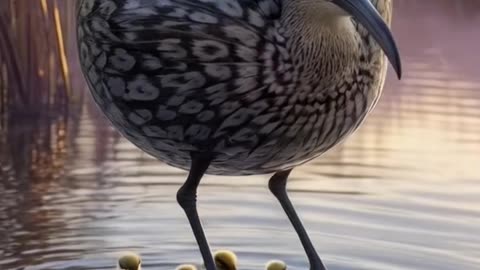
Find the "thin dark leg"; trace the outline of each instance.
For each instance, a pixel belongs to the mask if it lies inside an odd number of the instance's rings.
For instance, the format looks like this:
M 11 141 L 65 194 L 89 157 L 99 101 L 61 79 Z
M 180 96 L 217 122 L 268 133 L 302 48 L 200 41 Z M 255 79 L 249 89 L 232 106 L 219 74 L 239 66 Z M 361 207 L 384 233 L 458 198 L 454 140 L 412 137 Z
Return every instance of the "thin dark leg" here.
M 197 188 L 201 179 L 211 163 L 211 157 L 206 157 L 196 154 L 191 154 L 192 159 L 190 171 L 187 179 L 183 186 L 177 191 L 177 200 L 179 204 L 184 210 L 187 216 L 201 253 L 206 270 L 215 270 L 215 264 L 210 249 L 199 218 L 196 205 L 196 198 Z
M 272 176 L 269 182 L 269 189 L 278 200 L 288 217 L 298 235 L 301 242 L 303 246 L 309 261 L 311 270 L 326 270 L 326 268 L 323 264 L 310 239 L 288 196 L 286 189 L 286 183 L 291 170 L 278 172 Z

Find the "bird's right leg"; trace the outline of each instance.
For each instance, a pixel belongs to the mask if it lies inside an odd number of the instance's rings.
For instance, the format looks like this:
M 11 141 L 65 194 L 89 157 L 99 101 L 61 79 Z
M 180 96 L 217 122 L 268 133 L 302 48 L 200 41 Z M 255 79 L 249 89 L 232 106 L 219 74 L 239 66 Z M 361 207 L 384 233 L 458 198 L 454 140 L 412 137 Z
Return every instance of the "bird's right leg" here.
M 196 205 L 197 188 L 201 179 L 210 165 L 211 159 L 210 157 L 206 157 L 201 155 L 192 153 L 191 156 L 191 168 L 187 179 L 183 186 L 177 191 L 177 200 L 179 204 L 184 210 L 187 216 L 201 253 L 206 270 L 215 270 L 215 264 L 210 249 L 199 218 Z
M 269 183 L 269 188 L 273 195 L 277 198 L 288 217 L 298 235 L 301 242 L 303 246 L 309 261 L 310 265 L 310 270 L 326 270 L 326 268 L 323 264 L 310 239 L 287 194 L 286 187 L 287 180 L 291 170 L 281 171 L 276 173 L 270 178 Z

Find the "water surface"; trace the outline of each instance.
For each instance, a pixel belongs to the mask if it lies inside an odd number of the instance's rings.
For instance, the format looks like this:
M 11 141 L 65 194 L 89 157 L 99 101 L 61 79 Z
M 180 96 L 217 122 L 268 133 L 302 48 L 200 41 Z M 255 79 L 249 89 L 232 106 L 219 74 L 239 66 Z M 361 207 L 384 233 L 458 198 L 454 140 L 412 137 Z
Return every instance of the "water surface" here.
M 477 52 L 480 36 L 480 3 L 473 1 L 405 0 L 396 2 L 394 29 L 403 56 L 405 75 L 402 81 L 397 81 L 393 72 L 389 74 L 384 94 L 376 109 L 359 131 L 329 153 L 294 171 L 289 183 L 290 194 L 323 260 L 330 270 L 412 270 L 476 270 L 480 264 L 480 56 Z M 186 177 L 186 173 L 155 160 L 137 149 L 111 129 L 87 95 L 82 107 L 40 117 L 10 115 L 1 118 L 0 157 L 0 270 L 113 269 L 119 251 L 132 250 L 142 254 L 145 269 L 172 269 L 180 263 L 201 263 L 200 255 L 184 214 L 175 201 L 175 193 Z M 301 246 L 285 215 L 266 187 L 268 176 L 234 177 L 207 176 L 199 189 L 199 209 L 212 249 L 228 248 L 236 252 L 240 261 L 240 269 L 262 269 L 265 262 L 273 258 L 285 260 L 291 269 L 309 269 Z M 81 81 L 78 69 L 72 68 L 73 80 Z M 74 84 L 76 92 L 85 91 L 81 84 Z

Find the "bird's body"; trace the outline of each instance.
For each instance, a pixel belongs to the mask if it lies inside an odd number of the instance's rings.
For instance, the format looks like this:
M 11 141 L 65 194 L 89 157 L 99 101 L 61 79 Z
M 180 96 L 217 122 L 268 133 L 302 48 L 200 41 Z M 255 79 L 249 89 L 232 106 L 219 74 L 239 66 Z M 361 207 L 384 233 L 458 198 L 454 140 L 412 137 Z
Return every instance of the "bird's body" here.
M 81 61 L 94 98 L 110 120 L 124 136 L 144 151 L 173 166 L 188 169 L 190 165 L 190 151 L 208 153 L 213 157 L 207 173 L 227 175 L 260 174 L 289 169 L 316 157 L 329 149 L 358 127 L 379 96 L 384 82 L 387 63 L 380 48 L 361 27 L 347 16 L 330 23 L 335 25 L 330 28 L 315 20 L 315 14 L 334 5 L 316 0 L 203 0 L 194 1 L 172 0 L 151 1 L 129 0 L 82 0 L 79 15 L 79 44 Z M 378 0 L 381 5 L 379 9 L 389 22 L 391 5 Z M 337 29 L 347 34 L 336 35 Z
M 296 231 L 309 259 L 311 270 L 326 270 L 289 200 L 286 190 L 286 181 L 293 168 L 324 153 L 357 128 L 371 110 L 380 96 L 386 76 L 387 62 L 382 49 L 400 77 L 401 67 L 399 54 L 388 26 L 391 18 L 392 0 L 79 0 L 78 25 L 78 43 L 82 68 L 96 103 L 119 131 L 129 140 L 147 153 L 173 166 L 190 170 L 187 180 L 177 193 L 177 200 L 186 213 L 201 252 L 207 270 L 215 270 L 215 263 L 201 225 L 196 206 L 196 190 L 204 173 L 227 175 L 239 175 L 275 173 L 269 181 L 269 189 L 278 199 Z

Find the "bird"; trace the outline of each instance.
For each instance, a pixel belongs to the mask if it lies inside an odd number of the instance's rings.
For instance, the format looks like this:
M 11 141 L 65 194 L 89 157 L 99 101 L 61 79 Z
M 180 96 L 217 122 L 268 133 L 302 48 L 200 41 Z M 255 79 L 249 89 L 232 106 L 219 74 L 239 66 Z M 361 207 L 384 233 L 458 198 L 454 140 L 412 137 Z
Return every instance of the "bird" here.
M 271 260 L 266 263 L 265 269 L 268 270 L 285 270 L 287 269 L 287 265 L 283 261 L 279 260 Z
M 235 253 L 229 250 L 219 250 L 214 253 L 214 260 L 216 267 L 217 270 L 237 270 L 238 268 L 238 261 L 237 257 Z
M 82 72 L 94 101 L 116 130 L 141 150 L 167 164 L 188 172 L 188 176 L 176 194 L 176 200 L 185 213 L 207 270 L 215 270 L 215 263 L 197 211 L 197 189 L 204 175 L 240 176 L 272 174 L 268 184 L 271 193 L 276 197 L 291 223 L 307 256 L 311 270 L 326 270 L 286 192 L 287 179 L 293 169 L 320 156 L 345 139 L 359 127 L 376 105 L 383 90 L 389 61 L 400 80 L 402 72 L 401 57 L 390 27 L 394 0 L 105 0 L 78 0 L 77 25 L 77 48 Z
M 219 250 L 214 253 L 214 259 L 215 265 L 217 270 L 236 270 L 238 269 L 237 264 L 238 259 L 235 253 L 229 250 Z M 177 267 L 176 270 L 197 270 L 196 266 L 192 264 L 182 264 Z M 270 269 L 273 270 L 281 270 L 279 269 Z
M 117 265 L 117 270 L 141 270 L 141 260 L 140 256 L 132 252 L 127 252 L 119 258 Z
M 176 270 L 197 270 L 197 267 L 195 265 L 191 264 L 183 264 L 178 266 L 177 266 Z

